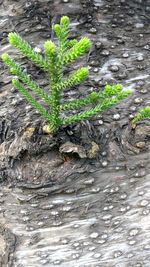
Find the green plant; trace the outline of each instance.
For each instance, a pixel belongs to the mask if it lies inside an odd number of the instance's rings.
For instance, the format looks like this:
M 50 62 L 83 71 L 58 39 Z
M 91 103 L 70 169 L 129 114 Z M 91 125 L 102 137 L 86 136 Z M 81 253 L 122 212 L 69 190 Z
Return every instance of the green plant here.
M 9 68 L 11 73 L 16 76 L 12 80 L 13 86 L 18 89 L 30 104 L 41 114 L 43 118 L 47 120 L 49 124 L 49 132 L 54 133 L 57 131 L 60 126 L 74 123 L 83 120 L 88 119 L 97 114 L 107 109 L 116 104 L 128 96 L 132 92 L 128 91 L 123 91 L 122 85 L 118 84 L 112 86 L 106 85 L 102 93 L 94 91 L 86 97 L 71 101 L 72 100 L 66 102 L 61 99 L 61 95 L 62 91 L 73 86 L 76 86 L 88 78 L 89 72 L 87 67 L 83 67 L 76 70 L 66 78 L 64 78 L 64 71 L 67 66 L 74 61 L 88 52 L 91 46 L 91 43 L 89 39 L 85 37 L 80 39 L 79 41 L 75 40 L 69 40 L 69 19 L 67 16 L 63 16 L 60 21 L 60 24 L 55 24 L 53 29 L 58 39 L 58 47 L 53 41 L 46 41 L 44 45 L 45 55 L 40 54 L 34 51 L 32 47 L 16 33 L 10 33 L 8 37 L 9 43 L 19 50 L 26 57 L 46 72 L 50 83 L 50 91 L 48 95 L 35 81 L 33 81 L 30 77 L 15 60 L 14 60 L 6 53 L 2 54 L 2 59 Z M 77 110 L 92 103 L 92 106 L 89 110 L 77 112 L 77 114 L 68 116 L 62 119 L 61 112 L 63 110 Z M 40 98 L 44 100 L 49 107 L 49 110 L 45 109 L 28 90 L 32 90 Z M 23 86 L 27 85 L 27 88 Z
M 132 121 L 132 124 L 135 124 L 139 121 L 143 120 L 147 118 L 150 118 L 150 106 L 146 106 L 145 108 L 141 109 L 137 115 L 136 115 Z

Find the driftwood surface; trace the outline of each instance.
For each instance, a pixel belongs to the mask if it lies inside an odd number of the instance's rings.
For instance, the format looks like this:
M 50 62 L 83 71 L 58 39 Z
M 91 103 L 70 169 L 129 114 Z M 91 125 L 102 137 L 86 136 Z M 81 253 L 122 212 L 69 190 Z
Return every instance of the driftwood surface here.
M 3 63 L 0 62 L 0 180 L 0 266 L 31 267 L 51 266 L 70 267 L 150 267 L 150 152 L 150 124 L 149 120 L 138 123 L 136 127 L 132 127 L 130 121 L 140 108 L 150 104 L 150 0 L 94 0 L 66 0 L 12 1 L 5 0 L 0 2 L 1 12 L 0 22 L 1 28 L 0 39 L 1 43 L 0 53 L 9 52 L 14 58 L 18 59 L 34 78 L 48 91 L 48 87 L 43 73 L 25 59 L 8 44 L 7 38 L 8 32 L 15 31 L 19 33 L 42 53 L 42 46 L 45 40 L 54 37 L 51 31 L 52 24 L 57 22 L 62 14 L 69 15 L 71 20 L 71 38 L 87 35 L 92 41 L 93 46 L 89 54 L 81 63 L 90 66 L 90 79 L 78 89 L 74 88 L 64 92 L 64 97 L 73 99 L 93 90 L 100 90 L 108 83 L 122 83 L 125 89 L 132 88 L 133 92 L 132 96 L 110 110 L 88 121 L 62 129 L 53 137 L 43 133 L 42 128 L 45 123 L 38 114 L 11 85 L 11 77 Z M 71 71 L 75 66 L 71 66 L 66 72 Z

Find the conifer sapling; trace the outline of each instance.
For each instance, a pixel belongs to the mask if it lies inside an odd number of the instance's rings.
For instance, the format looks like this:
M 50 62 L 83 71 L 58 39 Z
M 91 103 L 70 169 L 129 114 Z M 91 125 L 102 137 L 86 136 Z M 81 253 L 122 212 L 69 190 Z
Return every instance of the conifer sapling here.
M 145 108 L 141 109 L 137 115 L 136 115 L 132 121 L 132 124 L 135 124 L 139 121 L 150 118 L 150 106 L 146 106 Z
M 49 132 L 54 133 L 57 131 L 60 126 L 71 124 L 82 120 L 89 119 L 93 116 L 105 110 L 118 103 L 129 95 L 130 95 L 131 91 L 123 91 L 122 85 L 118 84 L 112 86 L 106 85 L 102 93 L 94 91 L 87 96 L 76 100 L 64 101 L 61 98 L 62 91 L 68 88 L 79 85 L 88 78 L 89 72 L 87 67 L 82 67 L 72 72 L 68 77 L 64 78 L 64 71 L 68 65 L 80 57 L 84 56 L 90 49 L 91 45 L 91 41 L 86 37 L 81 38 L 79 41 L 69 39 L 69 19 L 67 16 L 63 16 L 60 21 L 60 24 L 56 24 L 52 27 L 58 40 L 58 45 L 49 40 L 44 43 L 45 55 L 35 52 L 34 50 L 21 36 L 14 32 L 10 33 L 8 36 L 9 43 L 19 50 L 24 56 L 46 72 L 49 80 L 50 88 L 49 93 L 46 93 L 44 89 L 39 86 L 24 70 L 21 66 L 6 53 L 2 54 L 2 59 L 9 68 L 11 73 L 15 76 L 12 80 L 12 85 L 20 91 L 20 92 L 26 99 L 42 116 L 49 124 Z M 67 116 L 62 119 L 61 112 L 63 110 L 77 110 L 88 105 L 93 105 L 87 111 L 79 111 L 74 115 Z M 31 91 L 32 91 L 49 106 L 49 110 L 42 106 L 34 96 L 33 98 Z

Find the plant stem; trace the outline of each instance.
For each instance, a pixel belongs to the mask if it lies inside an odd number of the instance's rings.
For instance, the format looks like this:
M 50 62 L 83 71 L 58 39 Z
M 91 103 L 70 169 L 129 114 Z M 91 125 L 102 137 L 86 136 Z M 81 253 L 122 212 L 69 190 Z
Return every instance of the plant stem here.
M 54 132 L 56 132 L 58 129 L 60 122 L 59 113 L 60 113 L 59 111 L 60 107 L 59 109 L 60 103 L 60 94 L 59 89 L 58 91 L 56 87 L 57 83 L 58 82 L 51 84 L 51 117 L 49 126 L 51 131 Z

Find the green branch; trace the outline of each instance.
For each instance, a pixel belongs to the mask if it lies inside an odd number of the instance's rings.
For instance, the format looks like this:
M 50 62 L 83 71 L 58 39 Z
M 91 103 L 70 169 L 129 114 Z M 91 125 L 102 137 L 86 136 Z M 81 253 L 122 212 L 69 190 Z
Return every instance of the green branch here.
M 60 54 L 61 58 L 66 51 L 69 43 L 68 36 L 69 38 L 69 26 L 70 22 L 68 17 L 67 16 L 63 16 L 60 21 L 60 24 L 55 24 L 53 28 L 59 41 L 59 56 Z
M 32 61 L 37 65 L 45 70 L 47 70 L 47 63 L 45 59 L 38 53 L 36 53 L 28 43 L 29 42 L 27 42 L 21 38 L 21 36 L 14 32 L 10 32 L 8 36 L 9 43 L 22 52 L 22 54 L 28 58 L 28 59 Z
M 10 72 L 14 75 L 18 76 L 21 81 L 29 86 L 29 88 L 35 92 L 38 96 L 44 100 L 45 100 L 46 103 L 50 105 L 51 103 L 49 95 L 46 94 L 43 89 L 40 88 L 38 84 L 37 84 L 32 80 L 30 78 L 23 70 L 20 65 L 15 62 L 8 54 L 4 53 L 2 56 L 2 60 L 9 66 L 10 70 Z
M 150 118 L 150 106 L 148 106 L 144 108 L 139 111 L 139 115 L 138 113 L 132 121 L 133 124 L 135 124 L 139 121 L 149 118 Z
M 57 69 L 56 65 L 57 61 L 57 53 L 56 49 L 57 49 L 55 44 L 51 41 L 46 41 L 44 44 L 45 52 L 46 58 L 47 56 L 48 66 L 48 71 L 50 82 L 51 84 L 55 83 L 56 79 L 56 75 Z
M 70 110 L 79 109 L 83 107 L 91 104 L 95 104 L 98 100 L 103 99 L 105 98 L 103 93 L 96 94 L 98 93 L 94 91 L 91 94 L 86 97 L 79 99 L 66 102 L 60 105 L 60 109 L 63 110 Z
M 76 71 L 73 72 L 68 78 L 63 80 L 59 83 L 57 84 L 56 89 L 60 91 L 62 91 L 73 86 L 79 85 L 79 84 L 87 79 L 89 74 L 88 68 L 84 68 L 86 67 L 82 68 L 81 68 Z
M 91 47 L 91 43 L 89 39 L 85 37 L 83 38 L 77 43 L 67 52 L 66 53 L 64 56 L 64 64 L 66 65 L 72 62 L 80 57 L 84 55 L 88 52 Z
M 21 93 L 32 106 L 47 120 L 50 121 L 50 115 L 43 106 L 38 103 L 28 92 L 20 82 L 16 79 L 12 79 L 12 83 L 14 87 L 20 91 Z
M 111 99 L 106 99 L 100 104 L 96 106 L 96 107 L 84 112 L 79 113 L 75 115 L 69 117 L 61 120 L 61 124 L 64 125 L 66 125 L 81 121 L 81 120 L 85 120 L 90 118 L 110 108 L 114 105 L 118 103 L 125 98 L 131 94 L 131 91 L 128 91 L 124 92 L 118 93 L 118 95 L 110 100 Z
M 73 39 L 69 41 L 68 44 L 68 48 L 71 48 L 79 42 L 75 39 Z
M 101 101 L 107 98 L 109 98 L 116 95 L 120 92 L 121 92 L 123 88 L 121 84 L 117 84 L 112 86 L 108 85 L 107 84 L 102 92 L 98 92 L 94 91 L 86 97 L 76 100 L 66 102 L 66 103 L 61 104 L 60 109 L 64 110 L 68 110 L 79 109 L 87 105 L 91 104 L 95 104 L 99 102 L 101 99 Z

